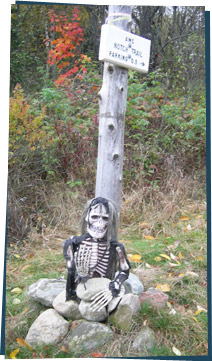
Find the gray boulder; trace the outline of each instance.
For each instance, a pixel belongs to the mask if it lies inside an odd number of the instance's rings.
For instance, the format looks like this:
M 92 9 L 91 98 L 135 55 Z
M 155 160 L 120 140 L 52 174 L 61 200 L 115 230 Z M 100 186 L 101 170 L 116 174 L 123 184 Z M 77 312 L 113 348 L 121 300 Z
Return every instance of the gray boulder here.
M 80 283 L 77 287 L 76 292 L 79 299 L 86 301 L 91 301 L 92 297 L 94 296 L 103 289 L 109 287 L 109 282 L 110 284 L 111 280 L 106 278 L 91 278 L 84 284 L 85 283 Z
M 53 309 L 49 309 L 41 313 L 31 326 L 29 330 L 25 340 L 30 346 L 53 345 L 61 341 L 65 337 L 68 332 L 69 327 L 69 323 L 60 315 Z
M 98 319 L 97 314 L 98 313 L 94 313 L 90 310 L 88 302 L 90 301 L 91 303 L 93 297 L 99 292 L 103 290 L 103 289 L 107 289 L 109 288 L 109 284 L 112 280 L 105 278 L 93 278 L 88 280 L 85 284 L 81 283 L 78 285 L 76 290 L 77 296 L 82 300 L 86 302 L 84 303 L 83 301 L 80 307 L 80 311 L 84 318 L 88 320 L 97 321 L 102 320 L 106 318 L 107 317 L 105 307 L 103 310 L 102 316 L 100 316 L 101 319 Z M 111 300 L 108 305 L 108 312 L 110 313 L 115 309 L 125 293 L 125 287 L 123 286 L 122 285 L 119 295 Z M 104 314 L 105 315 L 103 319 L 102 319 L 102 318 Z
M 70 317 L 73 320 L 81 319 L 83 317 L 82 316 L 79 310 L 79 305 L 77 301 L 72 300 L 66 301 L 66 290 L 64 290 L 54 299 L 53 304 L 54 309 L 60 314 L 66 318 Z
M 79 305 L 79 310 L 83 318 L 89 321 L 103 321 L 108 317 L 108 313 L 106 309 L 106 307 L 104 307 L 99 311 L 92 311 L 92 309 L 90 307 L 91 302 L 87 302 L 82 300 L 81 301 Z
M 135 295 L 129 293 L 124 295 L 117 308 L 109 317 L 109 322 L 111 323 L 117 328 L 125 332 L 129 332 L 133 323 L 135 320 L 140 310 L 140 306 L 139 297 Z
M 90 322 L 84 320 L 80 321 L 75 321 L 79 323 L 68 335 L 65 341 L 65 345 L 66 345 L 73 356 L 78 357 L 88 352 L 93 351 L 99 347 L 100 347 L 112 339 L 114 335 L 112 330 L 107 326 L 103 324 L 96 322 Z
M 137 335 L 132 344 L 132 349 L 138 352 L 147 352 L 151 350 L 152 348 L 156 346 L 157 342 L 157 340 L 154 331 L 148 327 L 144 327 Z
M 37 281 L 28 287 L 28 296 L 34 300 L 39 302 L 44 305 L 48 307 L 52 307 L 53 300 L 54 300 L 56 296 L 64 290 L 66 286 L 66 281 L 62 279 L 52 279 L 42 278 Z
M 130 272 L 128 279 L 123 283 L 123 284 L 125 288 L 125 293 L 132 293 L 136 295 L 140 296 L 144 290 L 144 286 L 143 285 L 139 279 L 138 276 Z

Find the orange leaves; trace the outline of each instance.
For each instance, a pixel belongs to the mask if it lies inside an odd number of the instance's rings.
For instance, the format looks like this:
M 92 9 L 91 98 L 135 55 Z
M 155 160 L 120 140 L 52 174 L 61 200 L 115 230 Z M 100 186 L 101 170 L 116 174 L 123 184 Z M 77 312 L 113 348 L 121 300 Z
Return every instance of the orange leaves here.
M 155 240 L 156 238 L 152 236 L 148 235 L 144 235 L 144 238 L 150 240 Z
M 28 344 L 23 338 L 16 338 L 17 343 L 21 346 L 23 346 L 27 347 L 30 351 L 33 351 L 32 347 L 29 345 Z
M 105 355 L 101 353 L 97 352 L 93 352 L 92 355 L 92 357 L 96 358 L 101 357 L 105 357 Z
M 51 44 L 51 50 L 49 51 L 47 63 L 51 66 L 55 64 L 57 65 L 58 69 L 61 74 L 55 83 L 58 85 L 62 85 L 67 77 L 71 77 L 72 76 L 79 71 L 79 68 L 83 68 L 82 70 L 84 73 L 85 69 L 84 64 L 89 58 L 85 56 L 82 59 L 82 54 L 80 54 L 80 45 L 83 40 L 83 30 L 80 26 L 79 8 L 74 7 L 72 17 L 72 19 L 68 19 L 68 17 L 64 14 L 57 15 L 52 9 L 48 12 L 52 23 L 53 24 L 50 29 L 51 32 L 54 32 L 54 38 L 51 42 L 49 39 L 44 40 L 46 44 Z M 67 71 L 62 73 L 63 69 L 70 66 L 69 58 L 75 59 L 74 64 L 72 63 L 72 68 Z
M 190 219 L 191 218 L 187 216 L 183 216 L 179 218 L 181 221 L 185 221 Z
M 19 345 L 19 346 L 23 346 L 28 348 L 31 351 L 33 351 L 32 347 L 29 345 L 27 343 L 23 338 L 16 338 L 16 340 Z M 20 350 L 20 348 L 18 348 L 16 349 L 10 353 L 9 358 L 12 359 L 16 359 L 16 357 Z

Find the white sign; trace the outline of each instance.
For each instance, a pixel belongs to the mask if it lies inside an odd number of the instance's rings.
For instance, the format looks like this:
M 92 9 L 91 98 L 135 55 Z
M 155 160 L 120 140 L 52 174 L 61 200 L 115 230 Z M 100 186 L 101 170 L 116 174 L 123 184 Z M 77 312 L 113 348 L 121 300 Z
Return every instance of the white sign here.
M 106 24 L 101 27 L 101 36 L 99 54 L 99 61 L 105 61 L 110 62 L 118 65 L 124 67 L 136 70 L 144 73 L 148 73 L 150 53 L 151 40 L 135 35 L 111 25 Z

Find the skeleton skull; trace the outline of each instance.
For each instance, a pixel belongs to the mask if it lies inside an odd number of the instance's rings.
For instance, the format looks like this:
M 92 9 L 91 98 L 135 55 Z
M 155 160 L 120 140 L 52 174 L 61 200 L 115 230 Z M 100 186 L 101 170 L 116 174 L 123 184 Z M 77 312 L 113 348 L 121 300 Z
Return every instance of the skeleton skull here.
M 96 239 L 98 239 L 103 238 L 107 231 L 109 216 L 108 212 L 106 208 L 102 203 L 92 206 L 86 218 L 87 224 L 87 230 L 92 237 Z

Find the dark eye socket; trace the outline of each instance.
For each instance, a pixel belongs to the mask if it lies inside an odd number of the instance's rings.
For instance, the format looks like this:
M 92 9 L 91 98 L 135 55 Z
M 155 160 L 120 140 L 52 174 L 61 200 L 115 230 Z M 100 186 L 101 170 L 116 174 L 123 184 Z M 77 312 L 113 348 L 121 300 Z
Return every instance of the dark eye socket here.
M 94 220 L 97 220 L 99 217 L 97 215 L 93 215 L 90 217 Z
M 108 217 L 106 216 L 104 216 L 102 217 L 104 221 L 108 221 Z

